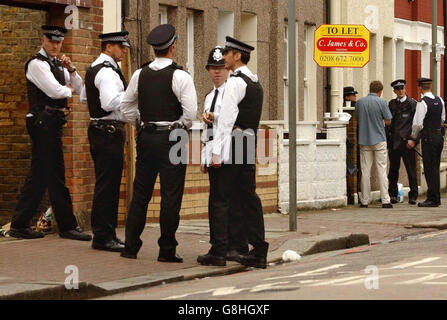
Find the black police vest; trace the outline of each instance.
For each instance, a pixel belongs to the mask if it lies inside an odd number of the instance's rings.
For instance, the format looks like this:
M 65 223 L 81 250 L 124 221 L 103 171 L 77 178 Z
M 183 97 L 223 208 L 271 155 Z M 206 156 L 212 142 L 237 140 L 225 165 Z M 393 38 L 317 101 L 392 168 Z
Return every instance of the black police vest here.
M 239 111 L 237 118 L 235 122 L 235 126 L 240 128 L 244 130 L 247 129 L 251 129 L 256 132 L 258 128 L 262 112 L 263 96 L 263 91 L 262 87 L 259 82 L 255 82 L 251 80 L 248 76 L 240 72 L 238 72 L 231 76 L 240 77 L 245 81 L 247 85 L 245 97 L 242 100 L 238 105 Z
M 49 106 L 55 108 L 68 108 L 68 98 L 60 99 L 53 99 L 48 96 L 33 83 L 26 78 L 27 83 L 27 87 L 29 106 L 29 113 L 36 113 L 40 112 L 44 110 L 45 106 Z M 62 66 L 59 60 L 53 62 L 48 58 L 39 53 L 29 59 L 25 65 L 25 78 L 27 73 L 28 65 L 32 60 L 37 59 L 44 61 L 48 63 L 51 71 L 57 81 L 62 85 L 66 84 L 65 80 L 64 71 Z
M 425 96 L 421 99 L 427 104 L 427 112 L 424 119 L 423 123 L 423 127 L 429 129 L 435 130 L 441 128 L 441 121 L 442 111 L 443 105 L 441 99 L 437 96 L 435 96 L 435 99 L 431 99 Z
M 138 89 L 138 106 L 142 122 L 168 121 L 172 122 L 178 120 L 183 113 L 181 104 L 172 89 L 172 80 L 175 71 L 183 68 L 173 63 L 172 64 L 160 70 L 153 70 L 146 65 L 143 67 L 139 76 Z
M 91 118 L 101 118 L 111 114 L 111 111 L 108 112 L 102 109 L 100 99 L 100 93 L 98 89 L 95 85 L 95 78 L 98 73 L 102 68 L 107 67 L 111 68 L 118 74 L 120 78 L 123 83 L 125 90 L 127 87 L 127 83 L 120 69 L 116 68 L 108 61 L 103 62 L 95 66 L 90 66 L 87 70 L 85 77 L 85 86 L 87 97 L 88 107 Z

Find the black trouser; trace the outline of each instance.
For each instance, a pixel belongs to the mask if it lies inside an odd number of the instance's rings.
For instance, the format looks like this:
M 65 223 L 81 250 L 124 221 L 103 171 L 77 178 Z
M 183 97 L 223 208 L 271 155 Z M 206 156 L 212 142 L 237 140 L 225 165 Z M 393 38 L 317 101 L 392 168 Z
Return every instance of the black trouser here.
M 441 153 L 443 148 L 444 140 L 440 130 L 434 131 L 426 131 L 424 130 L 421 137 L 424 171 L 425 177 L 427 184 L 428 188 L 427 193 L 427 200 L 439 204 L 441 203 L 440 198 L 440 163 Z
M 262 206 L 261 201 L 256 192 L 256 178 L 255 180 L 256 169 L 254 164 L 223 164 L 221 168 L 210 168 L 210 179 L 217 180 L 216 186 L 219 192 L 213 192 L 212 200 L 210 194 L 210 208 L 209 212 L 211 241 L 212 246 L 210 253 L 221 256 L 225 256 L 229 244 L 228 235 L 228 228 L 233 230 L 230 234 L 239 234 L 237 242 L 241 243 L 243 237 L 240 233 L 245 233 L 249 243 L 253 245 L 255 253 L 262 256 L 267 254 L 268 243 L 265 240 L 265 233 Z M 240 210 L 232 210 L 232 208 L 240 206 Z
M 27 129 L 32 141 L 32 155 L 31 168 L 25 182 L 14 213 L 11 224 L 11 228 L 24 228 L 28 227 L 32 218 L 33 218 L 47 188 L 48 190 L 50 201 L 59 230 L 60 231 L 65 231 L 73 229 L 78 225 L 75 217 L 73 213 L 72 202 L 68 189 L 65 184 L 65 170 L 63 154 L 62 135 L 62 126 L 57 124 L 48 124 L 45 119 L 41 119 L 36 116 L 32 117 L 27 117 L 26 122 Z
M 88 131 L 88 136 L 92 158 L 95 166 L 95 174 L 96 180 L 91 215 L 91 225 L 94 236 L 93 241 L 104 243 L 116 238 L 115 228 L 117 227 L 117 222 L 119 199 L 123 165 L 123 161 L 125 134 L 122 127 L 115 127 L 114 132 L 104 126 L 98 126 L 90 124 Z
M 418 187 L 416 165 L 416 152 L 405 147 L 397 149 L 389 150 L 390 166 L 388 177 L 389 181 L 389 196 L 396 198 L 398 193 L 398 183 L 400 164 L 402 158 L 404 163 L 408 177 L 410 189 L 409 196 L 408 194 L 410 200 L 416 200 L 418 196 Z
M 142 244 L 140 237 L 146 223 L 146 217 L 148 204 L 152 197 L 154 186 L 159 172 L 160 174 L 160 187 L 161 199 L 160 222 L 161 235 L 158 241 L 161 251 L 173 253 L 178 244 L 175 237 L 175 234 L 178 227 L 180 218 L 179 214 L 183 195 L 186 171 L 186 164 L 172 164 L 169 158 L 169 153 L 172 146 L 178 142 L 169 141 L 169 135 L 171 131 L 152 132 L 141 131 L 137 138 L 137 149 L 136 172 L 134 183 L 133 195 L 126 223 L 126 228 L 125 251 L 129 253 L 136 254 L 139 250 Z
M 226 188 L 232 182 L 228 180 L 226 169 L 216 168 L 209 167 L 209 178 L 210 188 L 208 210 L 209 214 L 210 232 L 210 242 L 212 246 L 212 253 L 216 255 L 224 256 L 228 250 L 235 250 L 243 254 L 248 252 L 248 243 L 243 212 L 243 208 L 240 202 L 229 201 Z M 223 232 L 227 232 L 227 237 L 222 237 Z M 225 242 L 226 246 L 224 251 Z

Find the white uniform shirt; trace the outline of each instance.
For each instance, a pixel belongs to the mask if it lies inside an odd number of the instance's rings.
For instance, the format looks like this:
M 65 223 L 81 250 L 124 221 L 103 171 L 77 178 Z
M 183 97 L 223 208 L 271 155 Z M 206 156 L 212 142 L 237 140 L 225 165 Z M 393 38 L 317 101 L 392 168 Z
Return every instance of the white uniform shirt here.
M 196 119 L 197 107 L 197 96 L 193 80 L 189 73 L 178 69 L 174 71 L 172 83 L 172 88 L 173 92 L 181 104 L 183 111 L 183 115 L 178 119 L 189 129 L 192 125 L 192 121 Z M 128 87 L 122 100 L 120 110 L 126 120 L 133 123 L 140 118 L 138 107 L 138 86 L 139 76 L 142 69 L 138 69 L 133 75 Z M 147 66 L 153 70 L 160 70 L 165 68 L 172 64 L 172 60 L 167 58 L 157 58 Z M 166 121 L 154 122 L 158 125 L 167 125 L 172 124 L 172 122 Z
M 219 120 L 219 124 L 214 132 L 215 134 L 213 142 L 213 154 L 220 156 L 221 162 L 225 162 L 229 160 L 230 156 L 231 140 L 232 131 L 239 112 L 238 104 L 245 98 L 247 83 L 240 77 L 235 76 L 228 79 L 225 88 L 225 90 L 222 101 L 222 106 L 224 106 L 220 111 Z M 242 66 L 234 71 L 235 73 L 239 71 L 246 75 L 254 82 L 258 82 L 258 77 L 249 70 L 247 66 Z
M 211 107 L 211 106 L 215 93 L 216 88 L 218 92 L 214 110 L 213 135 L 218 125 L 219 120 L 219 116 L 222 105 L 222 99 L 226 85 L 225 81 L 221 86 L 217 88 L 214 85 L 214 89 L 205 97 L 204 108 L 204 112 L 209 112 Z M 202 149 L 201 164 L 209 166 L 211 161 L 212 153 L 213 140 L 209 141 L 207 139 L 207 133 L 208 127 L 206 123 L 203 123 L 203 130 L 201 140 L 203 144 Z
M 416 111 L 413 119 L 412 132 L 412 136 L 413 138 L 417 138 L 419 134 L 422 130 L 423 128 L 423 124 L 427 111 L 428 106 L 424 100 L 419 101 L 416 106 Z M 441 101 L 443 106 L 442 111 L 441 117 L 442 123 L 445 121 L 445 104 L 442 98 L 440 98 Z M 432 92 L 428 92 L 423 95 L 423 97 L 427 97 L 431 99 L 435 99 L 435 97 Z
M 34 84 L 49 97 L 56 100 L 58 99 L 71 98 L 72 94 L 71 90 L 66 86 L 60 84 L 51 71 L 50 65 L 46 62 L 38 59 L 33 59 L 28 65 L 26 74 L 26 78 Z M 77 95 L 81 92 L 82 84 L 82 79 L 76 71 L 70 74 L 66 68 L 64 69 L 65 82 L 73 87 Z M 48 56 L 45 50 L 42 47 L 39 53 L 47 58 Z M 32 114 L 28 114 L 27 117 L 32 117 Z M 55 59 L 50 57 L 51 60 Z
M 101 106 L 102 109 L 107 112 L 113 112 L 99 119 L 105 120 L 126 121 L 120 111 L 120 104 L 125 92 L 123 83 L 118 73 L 109 67 L 102 67 L 95 77 L 94 84 L 99 91 Z M 116 69 L 118 66 L 114 59 L 106 54 L 102 53 L 92 64 L 93 67 L 106 61 L 110 62 Z M 85 84 L 81 93 L 80 99 L 82 103 L 87 103 L 87 93 L 86 93 Z M 96 120 L 99 118 L 91 118 L 91 120 Z

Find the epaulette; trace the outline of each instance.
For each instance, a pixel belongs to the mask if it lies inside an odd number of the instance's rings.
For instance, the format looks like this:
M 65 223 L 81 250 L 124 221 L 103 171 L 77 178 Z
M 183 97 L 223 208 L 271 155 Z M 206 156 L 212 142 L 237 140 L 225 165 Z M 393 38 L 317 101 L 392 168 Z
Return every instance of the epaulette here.
M 173 66 L 177 69 L 183 70 L 183 67 L 174 62 L 173 61 L 172 66 Z
M 149 61 L 145 63 L 140 66 L 140 70 L 141 69 L 147 66 L 154 61 Z
M 241 76 L 242 72 L 241 71 L 237 71 L 230 76 L 234 77 L 232 76 L 237 77 Z

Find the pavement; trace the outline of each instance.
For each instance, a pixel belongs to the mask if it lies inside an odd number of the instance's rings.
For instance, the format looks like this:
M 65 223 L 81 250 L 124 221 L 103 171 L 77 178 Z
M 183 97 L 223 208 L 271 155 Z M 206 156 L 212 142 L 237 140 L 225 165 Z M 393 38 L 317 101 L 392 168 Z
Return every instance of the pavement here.
M 116 253 L 95 250 L 91 248 L 91 242 L 74 241 L 60 238 L 57 234 L 48 234 L 43 239 L 23 240 L 12 238 L 0 238 L 0 299 L 86 299 L 105 296 L 166 283 L 240 272 L 248 269 L 235 262 L 228 262 L 226 267 L 199 266 L 196 261 L 198 255 L 206 253 L 210 247 L 208 220 L 182 220 L 177 232 L 178 252 L 184 259 L 184 263 L 157 263 L 158 249 L 157 241 L 160 232 L 158 224 L 148 224 L 142 235 L 143 245 L 136 260 L 122 258 Z M 302 255 L 354 247 L 369 244 L 404 240 L 409 236 L 447 228 L 447 196 L 439 208 L 422 208 L 406 203 L 395 204 L 393 209 L 382 209 L 380 203 L 375 203 L 366 208 L 352 206 L 314 211 L 299 212 L 297 219 L 297 231 L 289 231 L 289 216 L 280 214 L 265 214 L 266 238 L 270 245 L 269 249 L 268 262 L 271 267 L 282 262 L 282 253 L 287 250 L 293 250 Z M 124 227 L 117 230 L 118 237 L 124 240 Z M 67 289 L 66 284 L 71 286 L 75 288 Z

